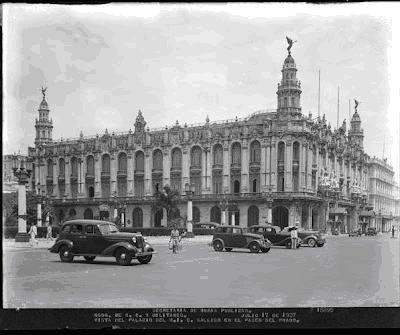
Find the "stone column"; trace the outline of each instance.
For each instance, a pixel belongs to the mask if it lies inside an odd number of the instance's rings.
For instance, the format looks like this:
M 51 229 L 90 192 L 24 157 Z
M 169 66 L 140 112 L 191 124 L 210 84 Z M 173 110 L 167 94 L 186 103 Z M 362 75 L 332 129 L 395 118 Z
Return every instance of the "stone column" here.
M 189 196 L 188 200 L 187 209 L 187 232 L 186 236 L 189 237 L 194 237 L 193 232 L 193 227 L 192 223 L 193 219 L 192 210 L 192 200 Z
M 286 145 L 286 150 L 285 155 L 286 153 L 285 170 L 285 192 L 291 192 L 293 191 L 292 184 L 292 153 L 293 147 L 291 142 L 287 140 Z
M 182 185 L 181 194 L 184 195 L 185 193 L 185 184 L 188 183 L 190 184 L 190 152 L 188 148 L 183 148 L 182 153 Z
M 171 185 L 170 184 L 170 176 L 171 158 L 170 151 L 168 150 L 164 150 L 163 153 L 163 180 L 164 186 L 167 184 Z
M 101 156 L 97 153 L 96 152 L 94 159 L 94 169 L 95 179 L 94 183 L 95 191 L 95 197 L 100 197 L 102 196 L 101 191 Z
M 272 187 L 272 191 L 276 192 L 277 190 L 277 145 L 275 141 L 273 141 L 271 145 L 271 149 L 270 156 L 271 157 L 270 162 L 270 167 L 271 175 L 270 184 Z
M 300 188 L 299 186 L 299 191 L 302 192 L 306 191 L 307 186 L 306 185 L 306 174 L 307 168 L 306 164 L 307 160 L 307 151 L 306 153 L 307 147 L 307 143 L 301 143 L 300 141 L 299 145 L 300 157 L 300 163 L 299 161 L 300 167 L 300 178 L 299 182 Z
M 115 195 L 113 194 L 116 194 L 117 186 L 117 160 L 115 156 L 115 153 L 111 153 L 113 154 L 110 154 L 110 195 L 111 197 Z
M 18 188 L 18 233 L 25 234 L 27 233 L 26 222 L 26 187 L 24 183 L 19 183 Z M 16 241 L 18 242 L 17 238 L 16 236 Z M 25 236 L 25 240 L 22 241 L 26 241 L 26 237 Z M 28 236 L 28 240 L 29 242 L 29 238 Z
M 41 203 L 39 203 L 41 202 L 37 203 L 37 226 L 40 227 L 42 226 L 42 212 Z
M 81 197 L 85 197 L 85 183 L 86 177 L 85 179 L 86 163 L 86 159 L 83 157 L 82 156 L 79 163 L 78 180 L 79 190 L 78 196 Z
M 207 162 L 208 158 L 207 156 L 207 152 L 206 148 L 203 148 L 201 158 L 201 194 L 205 194 L 207 192 L 208 180 L 207 175 L 208 169 Z
M 65 196 L 67 199 L 71 197 L 71 189 L 70 184 L 71 170 L 70 161 L 70 157 L 65 157 Z
M 243 143 L 241 155 L 241 193 L 247 193 L 249 190 L 249 164 L 248 151 L 249 151 L 247 143 Z
M 224 143 L 223 148 L 223 193 L 233 193 L 230 189 L 230 154 L 229 147 L 228 143 Z
M 130 150 L 127 154 L 127 194 L 128 196 L 132 196 L 134 195 L 133 190 L 134 169 L 133 160 L 133 154 Z
M 234 226 L 235 224 L 235 212 L 232 212 L 231 217 L 231 225 Z
M 35 168 L 34 172 L 35 176 L 35 188 L 34 193 L 39 194 L 38 187 L 40 184 L 40 159 L 35 159 Z
M 58 159 L 55 159 L 54 163 L 53 164 L 53 196 L 58 197 L 60 197 L 59 193 L 58 180 Z
M 226 223 L 226 209 L 225 209 L 221 211 L 221 225 L 225 225 Z
M 207 183 L 207 187 L 206 191 L 208 195 L 209 194 L 213 193 L 212 190 L 212 159 L 211 148 L 207 148 L 207 158 L 206 163 L 207 171 L 207 179 L 208 179 Z
M 152 184 L 152 159 L 150 151 L 146 150 L 145 155 L 144 177 L 145 179 L 145 195 L 147 196 L 151 196 L 153 195 Z
M 261 175 L 260 186 L 260 192 L 267 191 L 269 183 L 269 167 L 267 164 L 267 152 L 268 148 L 264 141 L 261 144 L 261 162 L 260 171 Z
M 311 191 L 312 189 L 312 166 L 313 162 L 312 161 L 313 157 L 313 153 L 311 148 L 308 148 L 308 152 L 307 150 L 308 156 L 307 174 L 307 186 L 306 186 L 308 191 Z
M 309 230 L 313 229 L 312 228 L 312 206 L 310 205 L 308 205 L 308 223 L 307 225 Z

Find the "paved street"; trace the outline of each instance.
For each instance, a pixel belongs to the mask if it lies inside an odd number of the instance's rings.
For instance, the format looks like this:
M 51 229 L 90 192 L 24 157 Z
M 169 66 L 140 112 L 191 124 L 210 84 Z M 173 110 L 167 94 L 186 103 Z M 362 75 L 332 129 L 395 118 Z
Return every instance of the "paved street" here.
M 60 263 L 58 255 L 49 253 L 44 247 L 28 248 L 5 243 L 3 256 L 4 274 L 4 308 L 79 308 L 102 307 L 106 308 L 165 307 L 268 307 L 351 306 L 399 306 L 399 239 L 392 239 L 387 235 L 372 237 L 328 236 L 326 245 L 322 248 L 303 247 L 298 250 L 288 250 L 284 248 L 274 248 L 267 254 L 251 254 L 246 251 L 216 253 L 207 243 L 212 237 L 198 237 L 185 243 L 184 249 L 175 256 L 168 249 L 165 238 L 150 238 L 158 252 L 149 265 L 141 265 L 135 261 L 128 267 L 117 266 L 114 258 L 97 258 L 93 264 L 88 264 L 80 256 L 72 263 Z

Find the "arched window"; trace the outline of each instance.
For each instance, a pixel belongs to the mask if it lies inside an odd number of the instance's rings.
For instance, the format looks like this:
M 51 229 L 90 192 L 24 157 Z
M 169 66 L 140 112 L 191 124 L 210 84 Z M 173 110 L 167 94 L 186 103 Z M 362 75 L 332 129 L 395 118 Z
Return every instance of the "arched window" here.
M 285 159 L 285 143 L 283 142 L 279 142 L 278 147 L 278 161 L 284 161 Z
M 213 160 L 214 164 L 217 164 L 222 165 L 223 163 L 223 150 L 222 145 L 218 144 L 217 143 L 214 147 L 213 154 Z
M 192 209 L 192 218 L 194 223 L 196 223 L 200 222 L 200 211 L 198 207 L 193 206 Z
M 295 98 L 293 97 L 291 97 L 291 104 L 293 108 L 295 105 Z
M 60 158 L 59 163 L 59 176 L 65 177 L 65 160 L 62 158 Z
M 216 223 L 221 224 L 221 209 L 217 206 L 215 206 L 211 208 L 210 213 L 210 221 Z
M 257 141 L 253 141 L 250 146 L 250 162 L 253 163 L 260 163 L 261 161 L 261 152 L 260 143 Z
M 293 145 L 293 161 L 299 161 L 300 147 L 299 142 L 294 142 Z
M 54 176 L 53 175 L 53 162 L 50 158 L 47 162 L 47 175 L 50 177 Z
M 287 97 L 284 97 L 284 107 L 287 107 L 288 103 Z
M 144 171 L 144 153 L 142 151 L 138 151 L 135 156 L 135 170 L 138 171 Z
M 196 167 L 200 167 L 201 169 L 201 159 L 202 151 L 200 147 L 198 146 L 194 146 L 191 151 L 191 166 Z
M 234 183 L 234 193 L 236 194 L 240 193 L 240 182 L 237 180 L 235 180 Z
M 93 211 L 89 208 L 87 208 L 84 212 L 84 219 L 93 219 Z
M 143 227 L 143 212 L 141 208 L 137 207 L 133 210 L 132 219 L 133 219 L 132 224 L 133 227 Z
M 69 217 L 71 218 L 75 218 L 76 216 L 76 210 L 72 208 L 72 209 L 69 210 Z
M 92 156 L 88 156 L 86 159 L 87 175 L 94 176 L 94 157 Z
M 252 191 L 253 193 L 257 193 L 257 179 L 254 179 L 252 183 Z
M 71 176 L 76 177 L 78 176 L 78 161 L 76 157 L 72 157 L 70 164 L 71 164 Z
M 241 165 L 241 147 L 240 143 L 236 142 L 232 145 L 231 154 L 232 152 L 232 164 Z
M 163 170 L 163 155 L 161 151 L 161 150 L 158 149 L 153 152 L 153 169 L 156 170 Z
M 94 187 L 90 186 L 89 188 L 88 186 L 88 194 L 89 198 L 93 198 L 94 196 Z
M 127 172 L 127 157 L 126 153 L 123 152 L 119 154 L 118 159 L 118 171 L 125 172 Z
M 102 172 L 109 173 L 110 173 L 110 156 L 108 154 L 104 154 L 102 157 Z
M 176 168 L 181 169 L 182 161 L 182 154 L 180 149 L 178 148 L 174 148 L 172 152 L 172 168 Z

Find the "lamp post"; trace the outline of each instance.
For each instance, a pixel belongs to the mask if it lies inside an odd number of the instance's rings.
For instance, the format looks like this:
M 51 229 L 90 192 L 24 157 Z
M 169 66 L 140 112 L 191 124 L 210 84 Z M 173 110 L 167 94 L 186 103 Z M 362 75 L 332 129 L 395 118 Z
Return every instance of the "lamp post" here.
M 12 158 L 13 167 L 12 167 L 14 175 L 18 181 L 18 232 L 15 239 L 16 242 L 29 242 L 29 234 L 27 234 L 26 223 L 26 217 L 27 219 L 26 210 L 26 185 L 29 181 L 32 169 L 30 160 L 25 161 L 23 158 L 20 162 L 17 155 L 16 157 L 15 153 Z
M 187 196 L 188 201 L 187 208 L 187 230 L 186 237 L 190 237 L 188 238 L 194 237 L 193 231 L 193 227 L 192 223 L 193 219 L 192 214 L 192 206 L 193 196 L 195 192 L 195 188 L 194 184 L 189 185 L 187 182 L 185 185 L 185 192 Z
M 224 225 L 226 224 L 226 211 L 228 207 L 228 201 L 225 194 L 224 194 L 222 199 L 220 200 L 221 214 L 221 224 Z
M 268 192 L 266 199 L 267 204 L 268 208 L 267 220 L 268 224 L 272 224 L 272 206 L 273 202 L 272 187 L 269 187 Z

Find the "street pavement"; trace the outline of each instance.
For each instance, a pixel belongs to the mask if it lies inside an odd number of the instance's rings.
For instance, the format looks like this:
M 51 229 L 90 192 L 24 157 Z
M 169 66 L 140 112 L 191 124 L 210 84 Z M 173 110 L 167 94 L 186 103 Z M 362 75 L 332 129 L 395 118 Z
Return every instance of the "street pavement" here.
M 192 239 L 184 239 L 183 248 L 178 254 L 173 254 L 168 248 L 168 237 L 146 237 L 158 252 L 149 264 L 143 266 L 134 260 L 131 267 L 117 266 L 114 258 L 98 257 L 92 264 L 85 262 L 82 257 L 76 257 L 73 263 L 61 263 L 58 255 L 46 251 L 54 242 L 41 240 L 36 247 L 3 240 L 3 308 L 130 308 L 163 307 L 316 307 L 329 306 L 342 307 L 399 306 L 399 239 L 384 235 L 369 237 L 328 236 L 326 245 L 321 248 L 300 247 L 297 251 L 275 246 L 268 254 L 252 254 L 245 250 L 226 252 L 216 252 L 208 245 L 212 236 L 197 236 Z

